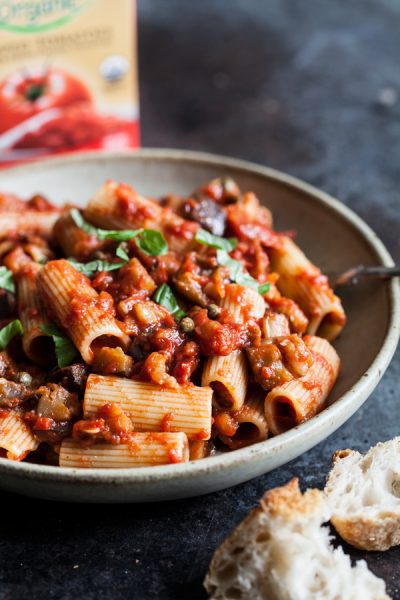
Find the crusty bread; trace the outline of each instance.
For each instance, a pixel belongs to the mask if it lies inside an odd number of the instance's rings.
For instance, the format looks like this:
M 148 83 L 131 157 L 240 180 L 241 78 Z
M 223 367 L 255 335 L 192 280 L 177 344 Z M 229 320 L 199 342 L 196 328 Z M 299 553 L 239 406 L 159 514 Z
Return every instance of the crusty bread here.
M 331 521 L 342 538 L 355 547 L 368 550 L 385 550 L 400 543 L 400 436 L 392 440 L 377 444 L 364 455 L 356 451 L 344 450 L 336 452 L 334 456 L 334 465 L 326 483 L 325 492 L 333 514 Z
M 314 489 L 301 493 L 297 479 L 293 479 L 287 485 L 270 490 L 265 494 L 260 503 L 215 552 L 204 585 L 213 600 L 388 600 L 384 582 L 370 572 L 364 561 L 360 561 L 353 567 L 341 548 L 332 549 L 328 527 L 320 527 L 330 516 L 329 507 L 321 491 Z

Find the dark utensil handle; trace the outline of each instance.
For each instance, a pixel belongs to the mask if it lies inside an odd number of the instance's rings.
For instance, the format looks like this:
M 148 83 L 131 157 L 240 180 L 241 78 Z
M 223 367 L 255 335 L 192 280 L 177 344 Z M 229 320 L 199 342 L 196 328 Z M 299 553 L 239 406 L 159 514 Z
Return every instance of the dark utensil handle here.
M 368 266 L 360 265 L 332 278 L 332 283 L 333 287 L 355 284 L 361 279 L 369 278 L 384 279 L 389 279 L 396 276 L 400 276 L 400 266 L 387 267 L 383 266 Z

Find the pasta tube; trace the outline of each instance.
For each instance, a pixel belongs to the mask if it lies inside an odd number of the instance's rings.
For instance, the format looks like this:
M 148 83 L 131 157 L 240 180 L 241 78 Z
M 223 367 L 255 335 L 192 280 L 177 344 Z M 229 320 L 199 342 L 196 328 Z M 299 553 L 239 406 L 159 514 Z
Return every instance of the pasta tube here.
M 198 440 L 189 441 L 189 448 L 190 460 L 199 460 L 209 456 L 213 446 L 212 442 L 210 440 L 206 441 Z
M 23 267 L 19 272 L 16 279 L 17 283 L 18 308 L 19 314 L 24 330 L 22 341 L 24 351 L 27 356 L 33 361 L 44 366 L 54 364 L 55 360 L 54 351 L 54 344 L 51 337 L 42 331 L 42 327 L 49 324 L 45 311 L 40 299 L 37 286 L 37 275 L 42 268 L 39 264 L 31 262 Z
M 243 404 L 245 398 L 249 377 L 247 363 L 244 354 L 241 350 L 236 350 L 226 356 L 215 356 L 208 358 L 205 364 L 202 375 L 202 386 L 209 386 L 215 391 L 218 396 L 218 402 L 221 406 L 226 407 L 232 410 L 238 410 Z
M 96 236 L 85 233 L 82 229 L 77 226 L 69 213 L 68 213 L 61 216 L 54 225 L 54 235 L 62 249 L 65 256 L 84 261 L 89 257 L 92 251 L 98 247 L 99 242 Z
M 245 356 L 242 350 L 236 350 L 225 356 L 214 356 L 207 359 L 202 375 L 202 386 L 210 385 L 218 395 L 220 404 L 233 410 L 238 410 L 243 404 L 245 398 L 248 382 L 248 370 Z M 227 309 L 238 323 L 243 323 L 251 319 L 260 319 L 264 314 L 266 306 L 264 299 L 257 291 L 247 287 L 235 284 L 227 284 L 225 288 L 225 295 L 220 303 L 221 307 Z
M 277 285 L 281 293 L 296 301 L 309 319 L 307 332 L 312 335 L 317 335 L 331 341 L 336 338 L 343 328 L 346 320 L 343 308 L 340 300 L 333 292 L 329 285 L 327 280 L 315 266 L 311 263 L 300 249 L 290 238 L 282 236 L 282 245 L 278 248 L 272 248 L 270 252 L 272 269 L 280 274 Z
M 263 337 L 267 339 L 277 337 L 286 336 L 290 336 L 290 331 L 289 322 L 286 316 L 282 314 L 270 311 L 267 311 L 262 321 L 261 325 Z
M 23 460 L 31 451 L 36 450 L 39 444 L 36 438 L 27 425 L 19 415 L 11 413 L 5 413 L 0 416 L 0 447 L 6 451 L 7 458 L 17 461 Z
M 86 362 L 92 364 L 96 347 L 107 346 L 120 346 L 125 347 L 129 342 L 129 337 L 124 334 L 119 327 L 117 322 L 111 315 L 111 297 L 104 293 L 99 295 L 91 286 L 89 280 L 75 269 L 68 261 L 63 259 L 48 262 L 39 272 L 37 278 L 38 287 L 43 296 L 44 302 L 60 326 L 65 329 Z
M 51 234 L 54 225 L 58 218 L 59 218 L 60 212 L 55 210 L 51 211 L 40 211 L 28 210 L 23 212 L 8 212 L 0 213 L 0 236 L 3 236 L 12 231 L 25 232 L 36 232 L 42 234 Z
M 110 376 L 102 376 L 91 374 L 88 379 L 86 387 L 83 407 L 85 418 L 92 418 L 96 416 L 98 409 L 106 403 L 112 402 L 117 403 L 120 407 L 132 420 L 135 431 L 159 431 L 182 432 L 186 433 L 189 439 L 205 440 L 210 438 L 211 432 L 211 416 L 212 390 L 208 387 L 182 386 L 176 389 L 164 388 L 151 383 Z
M 89 202 L 85 210 L 84 215 L 87 220 L 100 228 L 114 229 L 151 228 L 160 229 L 163 209 L 157 203 L 137 194 L 132 188 L 124 184 L 120 184 L 110 180 L 105 183 L 93 196 Z
M 252 390 L 248 395 L 241 409 L 235 412 L 227 414 L 220 413 L 215 416 L 215 425 L 219 432 L 218 436 L 220 440 L 232 450 L 240 448 L 255 443 L 266 440 L 268 436 L 268 427 L 264 412 L 264 394 L 258 390 Z
M 70 439 L 64 439 L 61 445 L 59 459 L 60 466 L 78 468 L 122 468 L 151 466 L 187 462 L 189 458 L 189 448 L 187 436 L 181 433 L 132 433 L 130 443 L 115 445 L 100 442 L 90 446 L 84 446 Z
M 265 414 L 269 430 L 274 434 L 280 434 L 309 419 L 322 409 L 325 401 L 334 384 L 339 372 L 340 360 L 335 350 L 327 340 L 313 336 L 305 336 L 304 341 L 312 352 L 315 361 L 303 377 L 289 381 L 272 389 L 265 398 Z
M 232 315 L 235 321 L 239 323 L 244 323 L 251 319 L 260 319 L 264 315 L 266 308 L 265 300 L 257 291 L 249 287 L 231 283 L 226 285 L 225 286 L 225 295 L 220 304 L 221 308 L 227 309 Z

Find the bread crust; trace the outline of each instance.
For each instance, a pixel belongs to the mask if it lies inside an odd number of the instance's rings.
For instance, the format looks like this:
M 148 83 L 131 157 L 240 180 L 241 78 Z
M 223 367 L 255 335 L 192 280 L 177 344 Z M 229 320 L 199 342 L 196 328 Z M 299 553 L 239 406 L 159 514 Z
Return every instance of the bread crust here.
M 349 544 L 361 550 L 376 551 L 383 551 L 400 544 L 400 512 L 388 511 L 380 513 L 376 518 L 364 515 L 341 515 L 333 500 L 331 522 L 340 536 Z M 395 438 L 386 442 L 380 442 L 365 454 L 350 449 L 338 450 L 332 455 L 333 466 L 328 476 L 325 491 L 329 497 L 335 487 L 337 474 L 343 466 L 340 462 L 349 458 L 359 459 L 365 463 L 369 461 L 391 445 L 399 443 L 399 438 Z M 348 474 L 352 473 L 350 464 Z M 389 464 L 386 470 L 390 470 Z
M 359 549 L 371 551 L 383 551 L 400 544 L 400 516 L 393 513 L 387 513 L 384 517 L 384 521 L 378 521 L 373 519 L 363 518 L 342 519 L 334 516 L 331 518 L 331 522 L 334 526 L 338 534 L 349 544 Z
M 302 495 L 299 485 L 299 479 L 296 477 L 289 481 L 285 486 L 274 488 L 266 492 L 261 499 L 260 504 L 263 511 L 271 517 L 275 518 L 279 517 L 288 520 L 295 520 L 301 518 L 306 518 L 310 515 L 321 509 L 322 497 L 322 492 L 317 489 L 308 489 Z

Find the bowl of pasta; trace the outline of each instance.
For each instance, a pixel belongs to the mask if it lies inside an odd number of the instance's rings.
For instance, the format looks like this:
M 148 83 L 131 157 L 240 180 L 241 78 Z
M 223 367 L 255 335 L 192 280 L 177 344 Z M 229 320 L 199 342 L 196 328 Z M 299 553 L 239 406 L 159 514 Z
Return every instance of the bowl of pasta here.
M 392 357 L 399 337 L 399 288 L 397 282 L 367 282 L 336 295 L 326 274 L 343 271 L 357 264 L 390 266 L 393 261 L 380 240 L 357 215 L 328 195 L 292 177 L 262 166 L 207 154 L 182 151 L 145 149 L 117 154 L 91 153 L 50 159 L 3 171 L 0 175 L 0 482 L 1 488 L 48 499 L 95 502 L 132 502 L 165 500 L 208 493 L 248 480 L 286 463 L 327 437 L 355 412 L 374 389 Z

